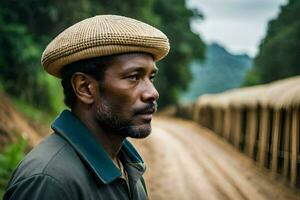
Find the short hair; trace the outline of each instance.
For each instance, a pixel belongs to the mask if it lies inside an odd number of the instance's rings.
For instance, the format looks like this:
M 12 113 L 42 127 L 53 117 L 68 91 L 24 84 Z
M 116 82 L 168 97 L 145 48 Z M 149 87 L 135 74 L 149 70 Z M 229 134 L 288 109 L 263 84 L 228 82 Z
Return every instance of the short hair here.
M 61 71 L 62 77 L 61 84 L 63 88 L 64 96 L 64 101 L 65 105 L 72 109 L 74 105 L 76 100 L 76 96 L 71 83 L 71 79 L 74 73 L 77 72 L 81 72 L 86 74 L 94 78 L 99 81 L 99 84 L 102 84 L 104 79 L 104 74 L 108 66 L 112 65 L 115 60 L 116 55 L 108 55 L 110 56 L 105 56 L 78 61 L 67 65 L 63 67 Z

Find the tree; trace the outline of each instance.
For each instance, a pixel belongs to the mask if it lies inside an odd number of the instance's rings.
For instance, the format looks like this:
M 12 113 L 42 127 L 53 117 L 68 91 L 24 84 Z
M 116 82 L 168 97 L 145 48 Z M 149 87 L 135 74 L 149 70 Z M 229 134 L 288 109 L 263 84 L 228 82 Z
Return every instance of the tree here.
M 296 75 L 300 75 L 300 57 L 299 59 L 300 52 L 300 21 L 298 20 L 300 17 L 300 1 L 294 0 L 290 0 L 285 6 L 281 7 L 281 12 L 277 18 L 269 22 L 268 29 L 266 36 L 262 41 L 260 45 L 259 53 L 256 57 L 254 61 L 254 67 L 248 76 L 249 77 L 246 81 L 251 84 L 266 83 L 279 79 L 285 78 Z M 258 78 L 252 78 L 256 76 Z M 257 80 L 255 82 L 252 80 Z M 250 80 L 251 77 L 252 81 Z

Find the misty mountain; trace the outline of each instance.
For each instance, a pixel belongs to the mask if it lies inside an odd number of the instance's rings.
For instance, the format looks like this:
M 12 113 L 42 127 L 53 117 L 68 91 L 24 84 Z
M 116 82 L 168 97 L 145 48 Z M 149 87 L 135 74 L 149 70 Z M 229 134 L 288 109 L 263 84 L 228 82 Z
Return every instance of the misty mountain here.
M 206 60 L 203 62 L 197 61 L 193 61 L 190 66 L 189 66 L 193 76 L 193 80 L 190 82 L 189 89 L 185 92 L 181 94 L 181 101 L 190 101 L 194 100 L 199 96 L 203 94 L 213 93 L 217 93 L 222 92 L 229 89 L 238 88 L 243 84 L 247 71 L 251 68 L 252 64 L 252 60 L 249 56 L 245 54 L 239 55 L 234 55 L 230 53 L 224 48 L 217 44 L 214 43 L 207 46 L 206 53 Z

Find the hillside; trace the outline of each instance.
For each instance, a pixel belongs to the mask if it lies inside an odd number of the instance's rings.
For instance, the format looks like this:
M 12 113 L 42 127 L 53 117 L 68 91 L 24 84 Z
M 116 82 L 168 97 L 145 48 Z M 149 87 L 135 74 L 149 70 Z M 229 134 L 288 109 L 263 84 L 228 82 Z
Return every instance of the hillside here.
M 46 133 L 45 128 L 40 125 L 35 124 L 35 123 L 28 119 L 21 113 L 18 110 L 7 96 L 0 92 L 0 134 L 0 149 L 9 143 L 14 142 L 21 136 L 27 139 L 30 148 L 39 143 L 42 138 Z M 39 132 L 36 131 L 39 130 Z
M 188 101 L 195 100 L 199 96 L 206 93 L 216 93 L 221 92 L 226 90 L 240 87 L 244 80 L 246 73 L 250 68 L 252 64 L 252 59 L 247 55 L 233 55 L 229 53 L 226 49 L 217 44 L 212 44 L 207 46 L 206 57 L 206 61 L 202 63 L 198 61 L 195 61 L 189 66 L 193 76 L 193 79 L 190 84 L 188 91 L 182 94 L 182 101 Z

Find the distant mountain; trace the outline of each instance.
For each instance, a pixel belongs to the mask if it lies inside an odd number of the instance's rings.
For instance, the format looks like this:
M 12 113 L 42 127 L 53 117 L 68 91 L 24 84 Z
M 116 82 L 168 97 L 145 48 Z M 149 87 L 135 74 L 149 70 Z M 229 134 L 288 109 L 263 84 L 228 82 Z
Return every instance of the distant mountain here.
M 184 92 L 181 96 L 181 101 L 190 101 L 194 100 L 199 96 L 203 94 L 211 93 L 215 93 L 222 92 L 226 90 L 240 87 L 244 80 L 245 76 L 247 72 L 251 67 L 252 63 L 252 59 L 248 55 L 244 54 L 240 55 L 234 55 L 229 53 L 226 49 L 221 46 L 214 43 L 207 46 L 206 53 L 206 58 L 205 62 L 193 61 L 190 66 L 191 71 L 193 76 L 193 80 L 190 83 L 188 91 Z

